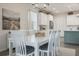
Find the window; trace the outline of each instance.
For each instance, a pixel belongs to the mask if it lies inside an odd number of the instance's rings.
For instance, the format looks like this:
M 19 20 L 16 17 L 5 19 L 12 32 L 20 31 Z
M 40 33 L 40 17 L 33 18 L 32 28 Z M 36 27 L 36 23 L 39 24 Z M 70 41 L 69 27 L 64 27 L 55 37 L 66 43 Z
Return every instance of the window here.
M 32 28 L 33 30 L 37 30 L 37 13 L 36 13 L 32 11 L 31 10 L 30 15 L 32 22 Z

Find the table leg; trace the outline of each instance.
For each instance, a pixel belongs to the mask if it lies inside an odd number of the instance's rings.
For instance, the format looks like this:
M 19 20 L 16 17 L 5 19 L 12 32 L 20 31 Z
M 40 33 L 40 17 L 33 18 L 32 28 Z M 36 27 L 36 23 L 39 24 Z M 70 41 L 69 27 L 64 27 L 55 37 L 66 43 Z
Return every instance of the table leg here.
M 35 46 L 35 56 L 39 56 L 39 45 L 37 43 Z
M 9 56 L 12 56 L 12 42 L 9 42 Z

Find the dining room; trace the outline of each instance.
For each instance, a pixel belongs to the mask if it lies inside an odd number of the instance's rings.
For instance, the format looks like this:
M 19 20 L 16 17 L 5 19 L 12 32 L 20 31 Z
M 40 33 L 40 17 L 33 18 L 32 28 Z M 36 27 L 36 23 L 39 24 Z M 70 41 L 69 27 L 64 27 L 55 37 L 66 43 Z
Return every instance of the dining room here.
M 79 36 L 78 38 L 79 24 L 78 20 L 79 14 L 79 10 L 78 12 L 79 8 L 78 7 L 79 3 L 70 3 L 72 4 L 68 3 L 0 3 L 0 56 L 79 56 L 79 44 L 78 46 L 79 42 L 78 40 Z

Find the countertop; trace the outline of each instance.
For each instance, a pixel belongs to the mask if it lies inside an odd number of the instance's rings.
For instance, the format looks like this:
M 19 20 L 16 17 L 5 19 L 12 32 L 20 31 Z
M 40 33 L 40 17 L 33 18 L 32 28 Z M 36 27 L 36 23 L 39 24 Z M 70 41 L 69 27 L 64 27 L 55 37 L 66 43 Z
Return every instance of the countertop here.
M 64 30 L 67 31 L 79 31 L 79 30 Z

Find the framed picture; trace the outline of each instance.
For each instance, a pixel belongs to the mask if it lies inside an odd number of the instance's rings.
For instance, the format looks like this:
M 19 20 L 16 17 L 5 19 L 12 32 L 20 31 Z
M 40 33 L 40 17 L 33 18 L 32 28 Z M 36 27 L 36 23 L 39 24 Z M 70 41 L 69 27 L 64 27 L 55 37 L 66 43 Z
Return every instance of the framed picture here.
M 2 29 L 5 30 L 19 30 L 20 28 L 20 17 L 19 13 L 17 13 L 13 11 L 3 8 L 2 9 Z

